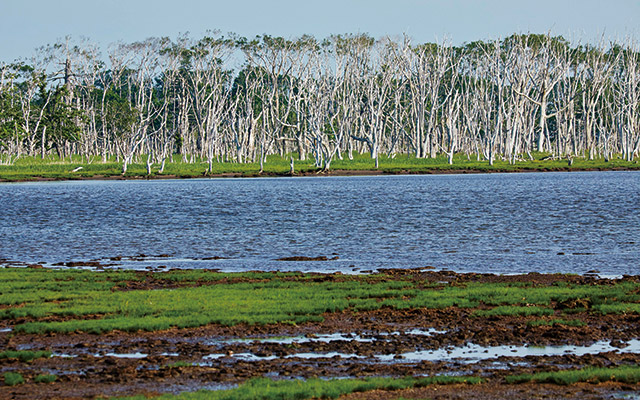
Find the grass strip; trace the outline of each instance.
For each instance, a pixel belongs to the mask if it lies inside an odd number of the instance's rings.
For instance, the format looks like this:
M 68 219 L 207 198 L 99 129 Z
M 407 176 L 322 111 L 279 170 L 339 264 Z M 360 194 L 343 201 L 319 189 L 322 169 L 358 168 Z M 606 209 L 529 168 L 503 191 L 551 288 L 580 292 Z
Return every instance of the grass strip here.
M 500 306 L 492 309 L 486 310 L 478 310 L 473 313 L 474 316 L 479 317 L 506 316 L 534 316 L 553 315 L 554 311 L 551 309 L 542 307 L 534 306 Z
M 534 159 L 518 161 L 512 164 L 507 161 L 495 160 L 494 165 L 485 160 L 480 161 L 465 154 L 454 154 L 453 164 L 449 164 L 447 156 L 441 154 L 434 158 L 417 158 L 413 155 L 403 155 L 391 157 L 381 155 L 379 159 L 379 168 L 375 169 L 375 162 L 368 154 L 354 154 L 352 159 L 337 159 L 332 162 L 332 170 L 355 171 L 378 171 L 382 173 L 424 173 L 454 171 L 501 172 L 610 169 L 640 169 L 640 165 L 615 157 L 607 161 L 600 159 L 589 160 L 576 157 L 570 167 L 566 160 L 544 159 L 550 154 L 533 152 Z M 61 159 L 56 156 L 49 156 L 44 159 L 37 157 L 23 157 L 15 161 L 13 165 L 0 165 L 0 180 L 17 181 L 39 178 L 56 179 L 75 179 L 100 176 L 101 177 L 120 176 L 122 164 L 113 157 L 103 163 L 100 157 L 93 157 L 89 163 L 84 157 L 77 156 Z M 208 167 L 207 159 L 197 159 L 192 162 L 183 162 L 176 156 L 174 162 L 167 162 L 164 172 L 159 174 L 160 164 L 153 165 L 151 176 L 201 177 L 206 174 Z M 295 172 L 306 173 L 317 171 L 313 160 L 299 161 L 296 153 L 283 156 L 275 155 L 268 156 L 263 175 L 288 175 L 290 170 L 290 157 L 295 158 Z M 260 163 L 212 162 L 212 174 L 236 174 L 240 176 L 259 176 Z M 141 156 L 128 167 L 127 177 L 147 176 L 146 156 Z M 76 172 L 71 172 L 78 167 L 83 168 Z
M 213 391 L 202 390 L 197 392 L 174 395 L 163 395 L 158 399 L 177 400 L 293 400 L 316 399 L 334 399 L 346 394 L 357 392 L 365 392 L 373 390 L 398 390 L 416 387 L 422 387 L 437 384 L 441 385 L 466 383 L 467 384 L 475 384 L 482 383 L 483 379 L 477 377 L 437 376 L 435 377 L 415 378 L 411 377 L 403 378 L 334 379 L 328 380 L 319 379 L 275 381 L 270 379 L 262 378 L 250 380 L 236 388 L 227 390 Z M 147 397 L 141 396 L 124 398 L 128 400 L 141 400 Z
M 575 319 L 571 320 L 559 319 L 554 319 L 548 320 L 540 319 L 538 320 L 533 320 L 528 322 L 527 325 L 532 327 L 541 326 L 548 326 L 563 325 L 568 326 L 581 327 L 587 325 L 583 321 Z
M 610 368 L 595 368 L 591 367 L 577 370 L 567 370 L 552 372 L 544 372 L 533 374 L 527 374 L 508 376 L 506 378 L 507 383 L 525 383 L 529 382 L 544 383 L 550 383 L 562 385 L 569 385 L 581 382 L 598 383 L 612 381 L 631 384 L 640 382 L 640 366 L 622 366 Z
M 227 325 L 319 322 L 323 320 L 323 314 L 351 310 L 356 312 L 387 307 L 397 309 L 444 309 L 450 307 L 470 309 L 476 317 L 521 316 L 555 316 L 560 319 L 578 305 L 588 307 L 587 312 L 598 313 L 621 312 L 640 312 L 640 284 L 631 280 L 605 281 L 582 285 L 564 282 L 531 285 L 526 282 L 498 283 L 469 282 L 452 284 L 425 281 L 418 275 L 409 274 L 393 277 L 383 274 L 351 276 L 290 273 L 220 273 L 208 271 L 139 272 L 123 271 L 98 272 L 83 270 L 64 270 L 13 268 L 0 269 L 0 315 L 0 319 L 11 320 L 28 319 L 13 326 L 15 332 L 35 333 L 80 331 L 98 333 L 114 330 L 135 331 L 139 330 L 156 331 L 174 327 L 185 328 L 214 324 Z M 146 286 L 150 289 L 126 290 L 129 284 L 134 288 Z
M 20 350 L 16 351 L 8 350 L 0 352 L 0 359 L 17 359 L 22 362 L 29 362 L 35 359 L 42 358 L 50 358 L 52 354 L 51 351 L 24 351 Z

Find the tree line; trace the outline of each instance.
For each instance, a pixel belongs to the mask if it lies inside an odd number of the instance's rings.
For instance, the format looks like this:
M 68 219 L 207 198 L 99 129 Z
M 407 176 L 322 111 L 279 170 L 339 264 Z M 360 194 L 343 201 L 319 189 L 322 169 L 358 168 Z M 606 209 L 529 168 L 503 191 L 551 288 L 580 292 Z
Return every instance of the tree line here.
M 142 42 L 112 44 L 104 55 L 97 46 L 87 41 L 73 43 L 70 39 L 39 48 L 31 58 L 0 65 L 0 162 L 8 165 L 24 155 L 37 157 L 82 155 L 88 161 L 118 159 L 125 173 L 130 162 L 145 160 L 149 172 L 155 163 L 162 171 L 166 162 L 178 157 L 184 162 L 207 161 L 211 171 L 213 162 L 264 163 L 270 154 L 294 154 L 298 160 L 313 160 L 318 168 L 329 170 L 332 160 L 367 151 L 378 165 L 379 155 L 407 154 L 423 159 L 445 153 L 451 163 L 456 152 L 492 163 L 497 159 L 513 162 L 532 157 L 532 152 L 547 152 L 552 157 L 610 158 L 619 155 L 631 162 L 640 150 L 640 53 L 635 41 L 572 45 L 562 37 L 537 34 L 516 34 L 500 40 L 471 42 L 458 47 L 445 43 L 414 44 L 409 37 L 375 39 L 365 34 L 334 35 L 322 40 L 307 36 L 291 39 L 264 35 L 251 39 L 211 32 L 201 38 L 150 38 Z

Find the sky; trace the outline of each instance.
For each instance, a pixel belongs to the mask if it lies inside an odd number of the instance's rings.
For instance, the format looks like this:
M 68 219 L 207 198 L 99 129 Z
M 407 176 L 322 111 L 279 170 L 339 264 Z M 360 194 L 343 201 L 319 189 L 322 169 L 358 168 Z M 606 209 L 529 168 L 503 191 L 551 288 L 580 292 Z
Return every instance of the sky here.
M 108 45 L 120 41 L 129 43 L 156 36 L 176 37 L 180 34 L 188 33 L 195 38 L 203 36 L 209 30 L 219 30 L 223 33 L 230 32 L 247 37 L 263 34 L 293 38 L 306 34 L 321 38 L 340 33 L 367 33 L 377 38 L 387 35 L 395 37 L 407 34 L 417 43 L 447 40 L 455 45 L 478 40 L 499 39 L 514 33 L 550 33 L 564 36 L 574 42 L 596 42 L 604 35 L 608 39 L 640 38 L 640 0 L 358 0 L 209 0 L 27 0 L 0 0 L 0 63 L 33 56 L 36 48 L 71 36 L 75 39 L 87 38 L 105 50 Z

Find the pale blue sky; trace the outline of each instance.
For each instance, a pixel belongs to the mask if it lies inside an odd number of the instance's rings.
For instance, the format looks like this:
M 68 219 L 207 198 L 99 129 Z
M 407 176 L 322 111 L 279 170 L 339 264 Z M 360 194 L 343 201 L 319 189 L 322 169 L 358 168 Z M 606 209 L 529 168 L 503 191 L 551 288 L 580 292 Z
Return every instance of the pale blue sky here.
M 493 39 L 516 33 L 534 32 L 559 34 L 592 42 L 604 32 L 608 38 L 638 37 L 640 22 L 640 0 L 448 0 L 327 0 L 315 1 L 293 0 L 246 0 L 242 1 L 168 0 L 141 1 L 129 0 L 0 0 L 0 62 L 33 55 L 35 48 L 69 35 L 76 38 L 84 36 L 103 47 L 117 41 L 133 42 L 152 36 L 176 37 L 180 33 L 190 32 L 196 38 L 207 30 L 214 29 L 250 37 L 263 33 L 294 38 L 306 33 L 321 38 L 337 33 L 368 33 L 375 37 L 407 33 L 418 43 L 448 38 L 455 44 L 477 40 Z

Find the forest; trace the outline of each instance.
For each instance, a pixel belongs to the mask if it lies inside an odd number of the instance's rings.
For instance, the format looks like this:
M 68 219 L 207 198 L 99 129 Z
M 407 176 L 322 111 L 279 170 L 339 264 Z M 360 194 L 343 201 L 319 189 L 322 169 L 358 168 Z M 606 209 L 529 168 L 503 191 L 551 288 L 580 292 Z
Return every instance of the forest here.
M 452 164 L 454 153 L 482 161 L 502 160 L 511 163 L 533 158 L 532 152 L 545 152 L 553 159 L 593 158 L 634 160 L 640 149 L 640 49 L 634 40 L 579 44 L 546 34 L 515 34 L 500 40 L 471 42 L 458 46 L 445 42 L 416 44 L 407 36 L 376 39 L 365 34 L 334 35 L 321 40 L 310 36 L 286 38 L 263 35 L 251 39 L 212 31 L 197 39 L 185 34 L 175 39 L 151 38 L 140 42 L 111 44 L 105 52 L 89 41 L 68 38 L 40 48 L 28 59 L 0 64 L 0 164 L 11 165 L 20 157 L 82 157 L 88 162 L 121 161 L 123 175 L 132 162 L 158 165 L 161 174 L 166 162 L 206 162 L 210 171 L 214 162 L 263 164 L 273 154 L 298 160 L 312 160 L 318 169 L 330 170 L 332 161 L 368 152 L 378 168 L 378 156 L 407 155 L 422 159 L 445 155 Z

